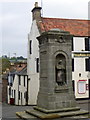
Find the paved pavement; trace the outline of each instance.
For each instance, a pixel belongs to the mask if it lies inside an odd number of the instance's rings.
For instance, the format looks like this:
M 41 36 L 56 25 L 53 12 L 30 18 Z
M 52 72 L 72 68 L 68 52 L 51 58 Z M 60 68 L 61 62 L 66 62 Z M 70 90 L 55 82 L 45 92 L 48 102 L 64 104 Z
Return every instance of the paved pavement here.
M 18 118 L 15 113 L 21 111 L 23 111 L 27 109 L 32 109 L 32 106 L 17 106 L 4 104 L 2 106 L 2 117 L 5 118 Z
M 81 109 L 88 110 L 90 113 L 90 100 L 78 100 L 76 101 L 78 105 L 79 105 Z
M 21 111 L 23 111 L 27 109 L 31 109 L 34 107 L 32 106 L 17 106 L 4 104 L 2 106 L 2 114 L 3 120 L 5 120 L 6 117 L 7 119 L 8 120 L 12 120 L 9 118 L 13 118 L 14 120 L 14 118 L 19 120 L 15 113 Z M 90 105 L 90 101 L 86 100 L 82 100 L 80 101 L 81 100 L 77 101 L 79 107 L 80 106 L 82 109 L 87 110 L 88 110 Z M 0 107 L 1 109 L 1 105 L 0 103 Z M 1 110 L 0 112 L 1 114 Z M 90 111 L 90 110 L 89 109 L 89 111 Z

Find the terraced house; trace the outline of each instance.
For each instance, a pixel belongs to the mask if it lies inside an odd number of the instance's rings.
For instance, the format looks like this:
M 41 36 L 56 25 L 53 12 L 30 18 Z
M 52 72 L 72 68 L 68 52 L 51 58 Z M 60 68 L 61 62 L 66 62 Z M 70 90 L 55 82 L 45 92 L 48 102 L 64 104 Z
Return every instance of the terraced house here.
M 72 81 L 73 89 L 75 94 L 75 98 L 90 98 L 90 77 L 89 73 L 90 69 L 90 42 L 89 35 L 90 37 L 90 32 L 88 28 L 90 27 L 89 22 L 90 22 L 89 20 L 73 19 L 55 18 L 46 18 L 41 16 L 41 10 L 42 8 L 38 6 L 38 4 L 36 1 L 35 6 L 32 10 L 32 23 L 30 32 L 28 35 L 28 53 L 27 72 L 29 79 L 30 77 L 29 86 L 30 84 L 29 91 L 29 104 L 36 104 L 37 96 L 39 89 L 39 46 L 37 38 L 43 32 L 51 30 L 59 30 L 68 31 L 73 35 L 72 44 Z
M 28 103 L 28 81 L 27 72 L 27 68 L 26 64 L 20 64 L 18 65 L 17 65 L 16 69 L 13 69 L 9 72 L 8 77 L 8 83 L 7 90 L 8 100 L 8 104 L 23 105 L 27 105 Z

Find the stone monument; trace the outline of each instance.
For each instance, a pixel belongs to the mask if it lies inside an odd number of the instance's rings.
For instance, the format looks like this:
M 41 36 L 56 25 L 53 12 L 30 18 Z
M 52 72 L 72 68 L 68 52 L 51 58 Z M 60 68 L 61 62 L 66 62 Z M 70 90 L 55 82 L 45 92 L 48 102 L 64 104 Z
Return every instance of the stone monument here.
M 76 110 L 76 104 L 72 88 L 72 64 L 71 47 L 71 41 L 73 36 L 68 32 L 59 30 L 51 30 L 49 31 L 44 33 L 39 37 L 37 38 L 39 42 L 40 52 L 40 89 L 38 94 L 37 103 L 37 108 L 39 108 L 43 110 L 51 111 L 55 111 L 60 110 L 64 108 L 73 108 L 73 106 Z
M 85 114 L 89 113 L 87 111 L 83 111 L 78 107 L 77 106 L 74 96 L 73 90 L 72 87 L 72 58 L 71 53 L 72 47 L 71 42 L 73 35 L 72 36 L 69 32 L 60 30 L 58 29 L 53 29 L 49 31 L 42 33 L 41 36 L 38 37 L 40 52 L 39 50 L 40 56 L 40 86 L 38 95 L 37 100 L 37 106 L 32 110 L 26 110 L 26 113 L 28 113 L 42 119 L 44 119 L 48 118 L 48 119 L 52 118 L 56 118 L 72 116 Z M 18 115 L 20 115 L 19 113 Z

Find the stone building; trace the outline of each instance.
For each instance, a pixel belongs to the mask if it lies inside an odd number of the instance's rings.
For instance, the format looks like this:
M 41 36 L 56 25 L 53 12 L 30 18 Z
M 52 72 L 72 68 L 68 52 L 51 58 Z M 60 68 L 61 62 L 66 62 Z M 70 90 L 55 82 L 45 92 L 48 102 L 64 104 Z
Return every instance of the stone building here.
M 7 102 L 7 92 L 8 80 L 8 75 L 7 74 L 3 74 L 2 79 L 2 102 L 8 103 Z
M 0 79 L 0 102 L 2 102 L 2 81 Z
M 30 32 L 28 35 L 28 51 L 27 68 L 27 72 L 29 79 L 30 77 L 29 97 L 29 104 L 36 104 L 37 96 L 39 88 L 39 46 L 37 38 L 39 36 L 44 32 L 50 30 L 57 30 L 59 29 L 64 31 L 68 31 L 73 35 L 72 44 L 72 79 L 73 89 L 75 93 L 75 97 L 78 98 L 90 98 L 90 92 L 89 88 L 90 84 L 88 76 L 90 69 L 90 43 L 88 27 L 90 21 L 88 20 L 73 19 L 55 18 L 50 18 L 42 17 L 41 14 L 41 10 L 42 8 L 38 6 L 38 3 L 36 2 L 34 7 L 32 10 L 32 23 Z

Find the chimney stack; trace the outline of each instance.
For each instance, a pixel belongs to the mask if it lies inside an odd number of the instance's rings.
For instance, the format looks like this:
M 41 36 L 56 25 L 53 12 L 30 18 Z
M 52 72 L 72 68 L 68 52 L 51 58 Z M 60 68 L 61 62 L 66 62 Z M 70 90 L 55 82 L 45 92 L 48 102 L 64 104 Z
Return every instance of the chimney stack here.
M 35 2 L 35 7 L 38 7 L 38 2 Z
M 41 10 L 42 8 L 38 6 L 38 2 L 35 2 L 35 5 L 31 12 L 32 12 L 32 20 L 40 21 L 41 19 Z

